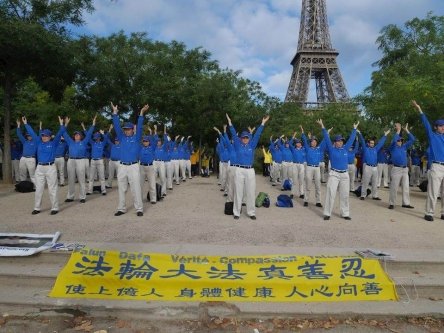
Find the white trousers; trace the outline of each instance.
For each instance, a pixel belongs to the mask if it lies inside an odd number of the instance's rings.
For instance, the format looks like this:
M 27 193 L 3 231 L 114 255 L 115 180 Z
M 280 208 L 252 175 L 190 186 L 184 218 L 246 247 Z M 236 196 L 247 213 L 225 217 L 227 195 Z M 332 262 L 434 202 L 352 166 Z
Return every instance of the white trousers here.
M 306 167 L 305 182 L 306 180 L 304 202 L 308 202 L 309 200 L 311 188 L 314 179 L 315 191 L 315 199 L 316 203 L 320 203 L 321 201 L 320 196 L 321 198 L 321 181 L 320 168 L 318 167 L 314 167 L 307 165 Z
M 144 191 L 145 178 L 149 179 L 148 180 L 148 191 L 150 195 L 150 202 L 157 202 L 156 193 L 156 177 L 154 165 L 146 166 L 140 165 L 140 178 L 141 190 L 142 196 L 145 192 Z
M 364 164 L 363 167 L 362 185 L 361 190 L 361 197 L 365 198 L 367 193 L 367 188 L 369 187 L 370 181 L 372 185 L 371 193 L 373 198 L 374 198 L 378 197 L 377 190 L 377 183 L 378 171 L 376 166 L 374 167 Z
M 109 170 L 107 184 L 108 187 L 112 187 L 113 180 L 115 176 L 118 172 L 119 164 L 120 166 L 120 162 L 119 160 L 115 161 L 111 160 L 109 162 Z
M 167 161 L 165 162 L 166 174 L 166 185 L 168 189 L 172 189 L 173 185 L 172 186 L 173 180 L 173 165 L 171 161 Z
M 377 180 L 377 187 L 380 187 L 381 185 L 382 178 L 384 179 L 383 186 L 386 187 L 388 186 L 389 180 L 388 164 L 386 163 L 378 163 L 377 166 L 378 173 Z
M 400 184 L 401 185 L 402 197 L 402 205 L 410 205 L 409 189 L 409 185 L 408 168 L 402 168 L 393 166 L 391 170 L 390 190 L 389 199 L 389 205 L 395 205 L 397 196 L 397 192 Z
M 320 170 L 321 182 L 325 183 L 326 181 L 326 167 L 325 162 L 320 162 L 319 165 Z
M 65 181 L 65 158 L 63 157 L 56 157 L 55 159 L 55 163 L 56 167 L 59 177 L 59 185 L 64 185 Z
M 410 180 L 410 185 L 413 186 L 418 186 L 420 183 L 420 167 L 417 165 L 411 165 Z
M 227 162 L 220 162 L 219 165 L 219 181 L 221 184 L 221 188 L 226 192 L 224 193 L 228 193 L 227 185 L 228 171 L 230 164 Z
M 20 162 L 19 160 L 12 160 L 12 169 L 11 167 L 12 173 L 12 177 L 17 183 L 20 182 L 20 170 L 19 166 Z
M 284 181 L 291 178 L 292 176 L 292 162 L 287 162 L 283 161 L 281 164 L 282 168 L 282 184 L 280 185 L 283 185 Z
M 24 181 L 27 180 L 27 173 L 29 173 L 29 176 L 32 182 L 35 184 L 35 177 L 36 159 L 33 157 L 21 157 L 20 161 L 19 162 L 19 167 L 20 181 Z
M 126 212 L 126 194 L 129 184 L 132 195 L 135 208 L 137 212 L 143 212 L 143 205 L 141 192 L 140 179 L 140 167 L 138 163 L 130 165 L 126 165 L 120 164 L 118 171 L 118 183 L 119 201 L 117 210 L 119 211 Z
M 86 166 L 89 164 L 88 159 L 69 159 L 67 164 L 68 170 L 68 188 L 67 199 L 73 200 L 75 196 L 75 184 L 76 176 L 78 181 L 79 187 L 79 199 L 81 200 L 86 198 Z
M 339 193 L 340 215 L 343 217 L 347 217 L 350 215 L 349 208 L 349 195 L 350 181 L 348 172 L 340 173 L 332 170 L 329 172 L 329 176 L 326 187 L 325 203 L 324 208 L 324 216 L 331 216 L 334 205 L 337 190 L 339 189 Z
M 247 169 L 243 168 L 237 167 L 235 173 L 235 192 L 233 210 L 233 214 L 236 216 L 240 216 L 242 205 L 242 201 L 244 194 L 244 190 L 245 188 L 247 215 L 250 216 L 255 216 L 255 199 L 256 181 L 254 168 Z
M 426 206 L 426 210 L 425 214 L 433 216 L 435 211 L 437 197 L 441 195 L 441 185 L 443 181 L 444 177 L 444 165 L 436 164 L 437 163 L 432 163 L 431 167 L 428 173 L 428 184 L 427 193 Z
M 173 177 L 176 184 L 177 186 L 180 182 L 180 173 L 179 175 L 180 169 L 180 160 L 176 159 L 178 160 L 173 160 L 171 161 L 173 169 Z
M 271 173 L 272 183 L 276 183 L 278 179 L 282 179 L 281 175 L 282 167 L 282 163 L 278 163 L 274 162 L 272 164 L 272 168 Z
M 228 169 L 227 184 L 227 202 L 234 202 L 235 188 L 235 176 L 237 167 L 230 165 Z
M 293 163 L 292 168 L 292 176 L 293 184 L 291 193 L 294 195 L 299 195 L 297 196 L 303 195 L 305 194 L 304 190 L 305 186 L 305 165 L 302 163 Z
M 93 193 L 93 189 L 94 181 L 97 173 L 101 186 L 101 193 L 106 193 L 105 172 L 103 159 L 97 160 L 92 160 L 94 159 L 91 160 L 90 173 L 89 184 L 88 193 Z
M 159 179 L 159 183 L 160 183 L 162 187 L 162 192 L 161 190 L 162 195 L 165 194 L 166 194 L 166 170 L 164 161 L 155 161 L 153 162 L 156 178 L 158 175 Z
M 189 173 L 188 174 L 189 179 L 192 179 L 191 166 L 191 162 L 188 158 L 188 160 L 184 160 L 185 166 L 185 171 L 183 175 L 183 179 L 187 178 L 186 177 L 186 173 L 185 172 Z
M 353 191 L 355 190 L 354 181 L 355 183 L 356 171 L 356 165 L 354 164 L 348 164 L 348 171 L 349 177 L 350 189 L 348 190 Z
M 41 205 L 43 192 L 45 187 L 45 183 L 49 184 L 48 185 L 48 189 L 51 205 L 51 210 L 58 211 L 59 207 L 58 199 L 57 194 L 58 189 L 57 182 L 57 170 L 54 164 L 50 165 L 37 165 L 35 172 L 35 185 L 36 189 L 35 194 L 35 199 L 34 210 L 41 211 Z

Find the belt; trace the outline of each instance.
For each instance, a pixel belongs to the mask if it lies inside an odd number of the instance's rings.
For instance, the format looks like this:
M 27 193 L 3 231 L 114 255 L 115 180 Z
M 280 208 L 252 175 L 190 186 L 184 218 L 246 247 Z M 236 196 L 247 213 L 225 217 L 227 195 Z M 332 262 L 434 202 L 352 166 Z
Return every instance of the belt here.
M 119 161 L 119 159 L 111 159 L 111 161 Z
M 319 165 L 306 164 L 308 165 L 306 166 L 315 167 L 319 167 Z
M 234 165 L 237 167 L 247 169 L 251 169 L 252 167 L 253 166 L 243 165 Z
M 407 166 L 393 164 L 394 167 L 402 168 L 406 168 Z
M 131 162 L 122 162 L 121 160 L 120 164 L 125 165 L 132 165 L 138 163 L 137 161 Z
M 155 161 L 160 161 L 164 162 L 164 160 L 160 159 L 155 159 Z
M 437 161 L 433 161 L 432 163 L 442 165 L 444 165 L 444 162 Z
M 304 162 L 292 162 L 295 164 L 304 164 Z
M 91 159 L 97 161 L 98 160 L 102 160 L 102 158 L 93 158 Z
M 69 157 L 69 159 L 84 159 L 87 157 Z
M 35 156 L 23 156 L 21 157 L 28 158 L 35 158 Z
M 38 165 L 49 166 L 49 165 L 53 165 L 55 163 L 53 162 L 50 162 L 46 163 L 38 163 Z
M 64 158 L 63 154 L 62 156 L 56 156 L 56 158 Z
M 331 169 L 331 170 L 336 172 L 339 173 L 345 173 L 349 170 L 340 170 L 332 168 Z
M 153 162 L 149 163 L 142 163 L 141 161 L 140 165 L 143 166 L 149 166 L 153 165 Z
M 368 166 L 373 167 L 377 167 L 377 165 L 375 164 L 365 164 Z

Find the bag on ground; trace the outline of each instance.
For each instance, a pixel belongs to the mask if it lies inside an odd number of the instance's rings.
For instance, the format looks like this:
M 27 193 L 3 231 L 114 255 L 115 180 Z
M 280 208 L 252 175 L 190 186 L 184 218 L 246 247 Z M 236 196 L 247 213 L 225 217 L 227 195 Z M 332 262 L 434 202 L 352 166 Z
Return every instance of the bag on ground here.
M 286 179 L 283 184 L 282 188 L 287 191 L 290 191 L 292 188 L 292 183 L 290 179 Z
M 233 215 L 233 212 L 234 202 L 225 202 L 225 206 L 224 211 L 225 215 Z
M 358 197 L 362 196 L 361 195 L 362 190 L 362 186 L 359 186 L 359 187 L 355 189 L 356 190 L 352 192 Z M 371 193 L 371 189 L 368 188 L 367 190 L 367 194 L 366 197 L 368 197 Z
M 162 186 L 158 183 L 156 183 L 156 201 L 159 201 L 163 199 L 162 194 Z M 148 190 L 147 197 L 147 201 L 151 201 L 150 198 L 150 194 Z
M 282 194 L 284 195 L 279 195 L 277 199 L 276 206 L 285 208 L 289 208 L 293 207 L 293 202 L 291 198 L 287 195 Z
M 268 194 L 264 192 L 259 192 L 259 193 L 256 198 L 255 202 L 255 206 L 258 207 L 262 207 L 265 199 L 268 197 Z
M 34 184 L 30 181 L 25 180 L 20 182 L 15 185 L 15 190 L 18 192 L 25 193 L 32 192 L 36 191 L 34 189 Z
M 428 182 L 428 180 L 423 180 L 425 181 L 422 181 L 418 187 L 419 187 L 422 192 L 427 192 Z

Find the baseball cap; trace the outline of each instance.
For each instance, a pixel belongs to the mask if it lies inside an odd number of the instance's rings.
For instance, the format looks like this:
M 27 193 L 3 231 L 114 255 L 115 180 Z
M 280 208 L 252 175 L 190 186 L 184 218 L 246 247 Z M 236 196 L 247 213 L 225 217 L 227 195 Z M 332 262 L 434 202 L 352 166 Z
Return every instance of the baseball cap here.
M 123 126 L 121 127 L 124 129 L 133 129 L 134 127 L 134 125 L 130 122 L 125 122 Z
M 41 136 L 46 136 L 50 137 L 52 133 L 49 129 L 43 129 L 41 132 Z

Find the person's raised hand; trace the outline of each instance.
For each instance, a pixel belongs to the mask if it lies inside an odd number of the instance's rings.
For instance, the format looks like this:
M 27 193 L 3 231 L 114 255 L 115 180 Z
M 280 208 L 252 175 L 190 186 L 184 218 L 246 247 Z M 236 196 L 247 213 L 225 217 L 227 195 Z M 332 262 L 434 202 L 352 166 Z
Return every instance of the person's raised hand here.
M 357 130 L 357 128 L 360 122 L 358 121 L 356 121 L 358 122 L 353 124 L 353 128 Z
M 27 118 L 25 116 L 21 116 L 23 117 L 21 118 L 24 125 L 25 124 L 26 126 L 27 122 Z
M 118 106 L 113 104 L 113 102 L 111 102 L 111 106 L 113 113 L 114 114 L 118 114 Z
M 264 117 L 263 117 L 261 125 L 264 126 L 267 121 L 269 120 L 270 116 L 268 115 Z

